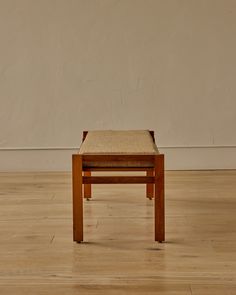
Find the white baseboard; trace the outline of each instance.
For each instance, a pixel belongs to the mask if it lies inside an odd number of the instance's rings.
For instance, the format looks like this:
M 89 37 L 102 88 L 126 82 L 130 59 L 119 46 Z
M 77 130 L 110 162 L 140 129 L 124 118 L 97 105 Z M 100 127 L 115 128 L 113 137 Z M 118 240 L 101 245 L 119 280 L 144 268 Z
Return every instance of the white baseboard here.
M 160 152 L 165 154 L 165 166 L 166 170 L 197 170 L 220 169 L 236 169 L 236 147 L 232 146 L 233 147 L 170 147 L 160 148 Z M 20 171 L 71 171 L 71 155 L 78 150 L 69 148 L 57 149 L 40 149 L 20 149 L 0 150 L 0 171 L 4 172 L 13 171 L 15 172 Z
M 193 147 L 189 148 L 182 147 L 180 148 L 168 148 L 160 149 L 165 155 L 166 170 L 201 170 L 224 169 L 236 169 L 236 147 Z

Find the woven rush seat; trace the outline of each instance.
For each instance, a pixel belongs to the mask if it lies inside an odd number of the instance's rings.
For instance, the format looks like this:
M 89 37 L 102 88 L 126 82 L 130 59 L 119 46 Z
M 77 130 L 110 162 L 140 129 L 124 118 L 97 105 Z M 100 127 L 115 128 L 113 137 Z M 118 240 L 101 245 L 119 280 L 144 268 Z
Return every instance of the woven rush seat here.
M 79 154 L 84 155 L 152 155 L 159 154 L 158 148 L 157 148 L 149 131 L 145 130 L 126 131 L 116 131 L 105 130 L 101 131 L 88 131 L 86 137 L 81 146 L 79 150 Z M 94 167 L 92 168 L 101 167 L 145 167 L 153 167 L 153 163 L 144 161 L 126 161 L 88 162 L 83 162 L 84 167 Z

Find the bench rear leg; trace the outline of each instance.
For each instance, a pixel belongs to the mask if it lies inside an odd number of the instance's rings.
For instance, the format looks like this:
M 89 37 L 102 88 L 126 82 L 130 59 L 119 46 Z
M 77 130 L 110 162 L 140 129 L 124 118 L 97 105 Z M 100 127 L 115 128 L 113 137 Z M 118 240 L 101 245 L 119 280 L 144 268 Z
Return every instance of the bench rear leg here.
M 154 196 L 154 184 L 150 183 L 146 184 L 146 197 L 150 199 L 151 200 Z M 147 170 L 146 172 L 146 176 L 154 176 L 154 170 Z
M 90 199 L 92 195 L 91 192 L 91 184 L 84 184 L 84 199 L 85 197 L 88 201 Z M 91 176 L 91 171 L 85 171 L 84 174 L 84 176 Z

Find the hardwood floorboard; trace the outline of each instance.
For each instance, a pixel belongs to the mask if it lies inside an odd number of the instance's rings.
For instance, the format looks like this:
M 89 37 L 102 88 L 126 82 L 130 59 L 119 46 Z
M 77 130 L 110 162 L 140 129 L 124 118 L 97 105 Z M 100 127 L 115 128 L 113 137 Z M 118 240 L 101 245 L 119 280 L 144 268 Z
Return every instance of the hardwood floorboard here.
M 92 201 L 84 201 L 84 227 L 85 243 L 77 244 L 72 241 L 72 216 L 71 173 L 0 173 L 0 294 L 9 295 L 34 294 L 38 295 L 57 294 L 168 294 L 184 295 L 236 294 L 236 171 L 175 171 L 166 173 L 166 242 L 161 244 L 154 242 L 153 202 L 145 198 L 145 185 L 94 185 Z

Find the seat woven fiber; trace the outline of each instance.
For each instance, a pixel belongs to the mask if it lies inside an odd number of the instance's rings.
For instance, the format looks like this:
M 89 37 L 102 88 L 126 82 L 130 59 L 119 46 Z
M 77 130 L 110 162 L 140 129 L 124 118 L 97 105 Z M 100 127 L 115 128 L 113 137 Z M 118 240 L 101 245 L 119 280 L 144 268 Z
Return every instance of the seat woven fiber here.
M 148 130 L 128 130 L 123 131 L 117 130 L 104 130 L 102 131 L 88 131 L 87 135 L 80 148 L 79 154 L 108 155 L 144 155 L 157 154 L 159 153 L 158 149 L 156 145 L 153 141 L 151 134 Z M 98 161 L 96 162 L 85 162 L 84 165 L 86 167 L 152 167 L 153 163 L 141 161 L 135 161 L 102 162 Z

